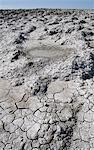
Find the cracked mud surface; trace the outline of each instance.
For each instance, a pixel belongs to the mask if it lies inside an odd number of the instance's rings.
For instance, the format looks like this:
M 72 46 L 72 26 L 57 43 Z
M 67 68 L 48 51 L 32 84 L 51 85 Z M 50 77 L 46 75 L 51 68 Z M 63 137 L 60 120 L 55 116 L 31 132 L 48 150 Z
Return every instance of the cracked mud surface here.
M 44 9 L 42 10 L 22 10 L 0 11 L 0 86 L 0 150 L 94 150 L 94 10 L 50 10 Z

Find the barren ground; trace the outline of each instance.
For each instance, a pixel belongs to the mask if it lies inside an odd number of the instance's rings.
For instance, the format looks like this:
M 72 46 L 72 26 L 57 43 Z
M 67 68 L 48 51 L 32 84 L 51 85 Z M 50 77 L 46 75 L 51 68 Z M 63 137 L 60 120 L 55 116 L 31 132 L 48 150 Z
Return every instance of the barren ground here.
M 94 150 L 94 10 L 67 10 L 38 9 L 34 10 L 0 10 L 0 150 Z

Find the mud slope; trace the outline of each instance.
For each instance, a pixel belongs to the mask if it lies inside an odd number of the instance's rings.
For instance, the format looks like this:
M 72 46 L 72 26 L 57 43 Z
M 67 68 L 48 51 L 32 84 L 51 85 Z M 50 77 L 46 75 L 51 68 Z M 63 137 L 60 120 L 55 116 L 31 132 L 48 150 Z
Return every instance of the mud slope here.
M 94 150 L 94 10 L 76 10 L 44 9 L 37 9 L 35 10 L 0 10 L 0 150 Z

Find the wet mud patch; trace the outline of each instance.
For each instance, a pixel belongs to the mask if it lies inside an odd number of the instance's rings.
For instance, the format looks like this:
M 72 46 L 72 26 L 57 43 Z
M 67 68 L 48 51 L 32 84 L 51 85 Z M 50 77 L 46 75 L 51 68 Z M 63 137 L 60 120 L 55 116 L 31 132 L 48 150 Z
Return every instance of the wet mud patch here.
M 27 50 L 27 52 L 29 55 L 30 56 L 34 57 L 49 58 L 57 58 L 62 57 L 66 59 L 67 57 L 68 59 L 68 57 L 73 51 L 73 49 L 69 48 L 64 49 L 64 48 L 58 46 L 54 46 L 42 45 L 43 46 L 36 47 L 32 47 L 32 48 Z

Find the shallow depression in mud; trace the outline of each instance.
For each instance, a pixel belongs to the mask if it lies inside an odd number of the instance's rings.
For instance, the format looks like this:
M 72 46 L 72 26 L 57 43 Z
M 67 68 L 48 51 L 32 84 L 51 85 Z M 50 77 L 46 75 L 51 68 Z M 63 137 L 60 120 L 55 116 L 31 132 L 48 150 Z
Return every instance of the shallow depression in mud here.
M 73 50 L 69 48 L 67 49 L 63 49 L 62 47 L 58 47 L 52 46 L 53 47 L 47 46 L 42 46 L 40 47 L 35 47 L 27 50 L 27 54 L 28 52 L 29 56 L 36 57 L 45 57 L 43 58 L 47 57 L 45 58 L 49 57 L 47 58 L 61 57 L 61 56 L 64 57 L 68 57 L 71 53 L 72 51 L 73 53 Z

